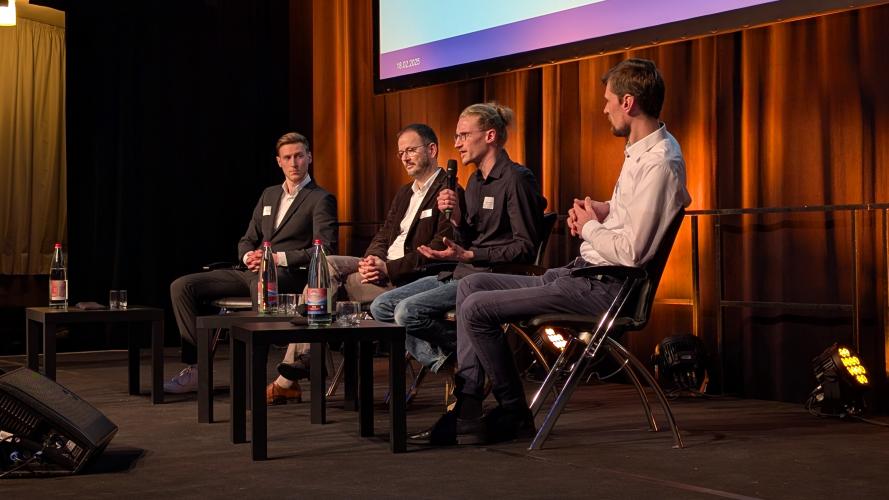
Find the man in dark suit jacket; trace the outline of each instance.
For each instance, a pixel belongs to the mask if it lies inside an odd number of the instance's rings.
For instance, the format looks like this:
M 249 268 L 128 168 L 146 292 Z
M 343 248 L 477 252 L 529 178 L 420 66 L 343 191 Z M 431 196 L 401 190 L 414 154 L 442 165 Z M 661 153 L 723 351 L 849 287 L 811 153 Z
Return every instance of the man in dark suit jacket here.
M 363 258 L 348 256 L 328 256 L 332 288 L 344 287 L 349 299 L 368 304 L 384 291 L 413 281 L 425 275 L 421 267 L 429 261 L 415 250 L 419 246 L 425 245 L 444 250 L 443 238 L 453 239 L 453 227 L 437 206 L 437 193 L 447 187 L 447 173 L 437 166 L 438 140 L 434 131 L 426 124 L 410 124 L 397 134 L 398 157 L 412 181 L 400 188 L 392 202 L 383 227 L 376 233 Z M 289 399 L 301 399 L 301 392 L 296 381 L 308 376 L 308 344 L 292 344 L 279 367 L 280 377 L 267 387 L 267 399 L 270 404 L 280 404 Z
M 300 134 L 292 132 L 281 137 L 276 144 L 276 159 L 285 176 L 284 184 L 266 188 L 258 201 L 247 229 L 238 246 L 239 261 L 245 265 L 247 270 L 223 269 L 181 276 L 171 284 L 171 301 L 182 340 L 182 361 L 189 365 L 164 386 L 166 392 L 176 393 L 193 392 L 197 389 L 195 319 L 202 304 L 221 297 L 250 295 L 256 304 L 259 265 L 262 258 L 262 242 L 269 241 L 275 257 L 279 292 L 301 290 L 306 280 L 304 268 L 309 263 L 313 239 L 320 239 L 329 250 L 337 248 L 337 228 L 336 201 L 334 196 L 318 186 L 307 173 L 312 157 L 308 140 Z

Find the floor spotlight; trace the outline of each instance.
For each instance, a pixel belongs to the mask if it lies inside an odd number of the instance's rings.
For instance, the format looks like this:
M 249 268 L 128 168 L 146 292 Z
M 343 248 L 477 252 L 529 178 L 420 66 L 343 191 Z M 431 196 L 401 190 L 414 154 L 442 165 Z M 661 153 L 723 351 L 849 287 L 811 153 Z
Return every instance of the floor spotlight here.
M 665 337 L 655 348 L 655 352 L 652 360 L 655 366 L 655 376 L 668 395 L 678 395 L 685 392 L 695 395 L 704 395 L 709 379 L 707 369 L 707 356 L 702 341 L 697 336 L 690 334 Z
M 865 411 L 864 392 L 869 388 L 868 372 L 861 362 L 859 355 L 851 348 L 835 343 L 812 360 L 813 371 L 818 385 L 811 393 L 806 403 L 807 410 L 816 415 L 823 416 L 836 416 L 840 417 L 861 415 Z

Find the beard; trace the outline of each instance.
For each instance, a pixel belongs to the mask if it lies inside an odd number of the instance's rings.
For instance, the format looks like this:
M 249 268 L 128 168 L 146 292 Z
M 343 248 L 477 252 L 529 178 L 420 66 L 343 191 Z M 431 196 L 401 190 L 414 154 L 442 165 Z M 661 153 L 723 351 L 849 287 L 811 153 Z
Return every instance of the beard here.
M 629 136 L 630 132 L 630 128 L 628 126 L 624 126 L 619 128 L 611 124 L 611 131 L 614 136 L 619 137 L 625 138 Z

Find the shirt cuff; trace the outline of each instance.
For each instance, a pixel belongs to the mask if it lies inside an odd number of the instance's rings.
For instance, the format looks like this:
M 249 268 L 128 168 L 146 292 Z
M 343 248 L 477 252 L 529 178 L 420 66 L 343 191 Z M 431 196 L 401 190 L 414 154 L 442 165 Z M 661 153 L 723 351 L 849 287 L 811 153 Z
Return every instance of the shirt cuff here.
M 251 251 L 247 251 L 249 252 L 245 252 L 242 258 L 242 261 L 245 266 L 247 266 L 247 262 L 248 258 L 251 253 Z
M 276 253 L 276 265 L 280 267 L 288 267 L 286 253 L 282 251 L 279 251 L 274 253 Z
M 603 225 L 596 220 L 591 218 L 581 229 L 581 234 L 584 241 L 588 242 L 592 242 L 593 238 L 593 233 Z
M 470 248 L 474 256 L 471 262 L 485 262 L 489 261 L 490 257 L 490 248 Z

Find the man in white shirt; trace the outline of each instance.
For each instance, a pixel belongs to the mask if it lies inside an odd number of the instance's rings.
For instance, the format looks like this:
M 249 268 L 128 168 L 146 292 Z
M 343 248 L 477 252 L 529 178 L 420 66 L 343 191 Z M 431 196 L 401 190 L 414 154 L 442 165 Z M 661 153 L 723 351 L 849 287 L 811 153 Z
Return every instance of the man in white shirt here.
M 376 233 L 363 258 L 351 256 L 329 256 L 328 261 L 334 297 L 338 288 L 343 287 L 349 299 L 367 305 L 385 291 L 410 282 L 424 275 L 423 267 L 428 261 L 416 249 L 423 244 L 438 249 L 445 248 L 443 238 L 453 239 L 453 227 L 436 205 L 438 192 L 447 187 L 447 173 L 437 165 L 438 139 L 432 128 L 424 124 L 409 124 L 397 134 L 397 157 L 412 180 L 400 188 L 392 202 L 383 227 Z M 291 344 L 282 363 L 278 365 L 279 377 L 267 386 L 266 395 L 268 404 L 278 404 L 301 399 L 301 391 L 297 381 L 309 376 L 308 344 Z M 433 351 L 434 347 L 419 339 L 410 339 L 408 347 L 411 352 Z
M 454 410 L 446 414 L 430 429 L 412 436 L 412 441 L 436 445 L 473 444 L 534 436 L 534 421 L 527 404 L 522 383 L 500 324 L 547 313 L 596 315 L 606 310 L 621 286 L 616 280 L 570 276 L 572 268 L 603 265 L 641 266 L 652 257 L 671 221 L 691 200 L 686 188 L 685 165 L 679 145 L 658 119 L 664 98 L 664 82 L 653 62 L 640 59 L 628 59 L 609 70 L 601 80 L 605 85 L 605 114 L 615 135 L 627 139 L 622 169 L 610 200 L 604 203 L 589 199 L 575 201 L 567 219 L 571 234 L 581 238 L 580 257 L 567 266 L 550 270 L 538 277 L 493 274 L 472 274 L 461 281 L 457 296 L 457 346 L 459 370 L 456 375 L 457 403 Z M 486 374 L 490 379 L 498 406 L 483 416 L 482 406 Z

